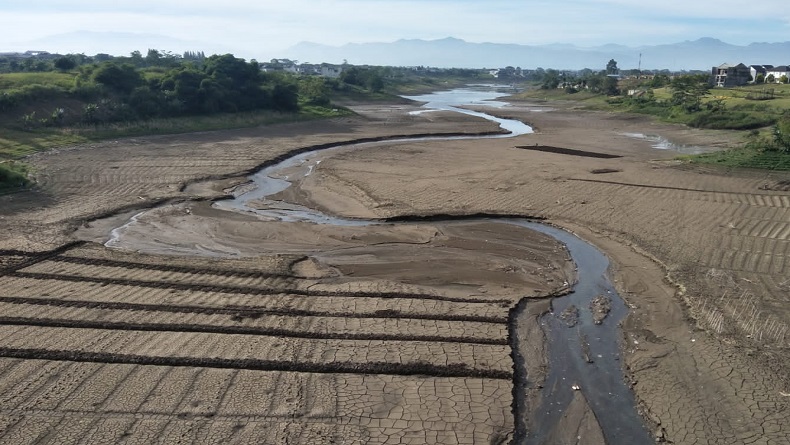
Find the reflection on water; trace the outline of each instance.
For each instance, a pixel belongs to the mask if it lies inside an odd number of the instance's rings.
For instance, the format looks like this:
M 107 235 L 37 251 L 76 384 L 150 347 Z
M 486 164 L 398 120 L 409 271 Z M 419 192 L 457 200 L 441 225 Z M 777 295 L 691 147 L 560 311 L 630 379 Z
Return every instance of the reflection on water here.
M 621 135 L 636 139 L 644 140 L 651 142 L 651 146 L 656 149 L 665 150 L 673 150 L 683 154 L 697 154 L 710 152 L 715 150 L 714 148 L 708 147 L 677 144 L 670 141 L 666 138 L 658 135 L 639 133 L 621 133 Z
M 472 87 L 436 92 L 424 95 L 412 96 L 404 96 L 405 98 L 420 102 L 425 102 L 421 110 L 410 113 L 418 114 L 430 111 L 451 111 L 479 117 L 499 123 L 500 127 L 512 133 L 502 137 L 510 137 L 534 133 L 533 129 L 519 120 L 497 118 L 488 114 L 460 108 L 462 106 L 478 105 L 500 108 L 510 105 L 506 102 L 494 100 L 512 92 L 512 88 L 493 85 L 477 85 Z

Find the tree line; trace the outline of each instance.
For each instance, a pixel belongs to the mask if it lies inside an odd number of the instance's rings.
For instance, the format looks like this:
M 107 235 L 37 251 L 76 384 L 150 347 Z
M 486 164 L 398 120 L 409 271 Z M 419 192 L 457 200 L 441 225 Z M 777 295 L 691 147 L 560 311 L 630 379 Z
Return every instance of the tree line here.
M 99 54 L 91 57 L 75 54 L 40 60 L 30 57 L 11 65 L 6 59 L 0 60 L 0 65 L 6 69 L 17 68 L 21 73 L 37 72 L 35 65 L 40 62 L 49 64 L 49 69 L 61 82 L 42 81 L 0 91 L 0 113 L 21 109 L 26 112 L 19 118 L 25 129 L 41 126 L 56 126 L 80 123 L 92 124 L 140 120 L 163 117 L 172 117 L 267 110 L 289 113 L 299 111 L 300 104 L 329 106 L 328 91 L 329 86 L 324 78 L 304 78 L 286 73 L 267 73 L 262 71 L 257 61 L 247 61 L 229 54 L 207 56 L 202 52 L 188 52 L 178 55 L 165 51 L 149 49 L 146 55 L 136 51 L 125 57 L 115 57 Z M 63 85 L 64 78 L 67 85 L 73 78 L 73 85 L 69 87 Z M 25 66 L 33 67 L 33 71 L 26 71 Z
M 91 65 L 80 71 L 77 82 L 93 82 L 109 91 L 139 117 L 145 118 L 247 111 L 263 109 L 291 112 L 298 110 L 298 95 L 297 84 L 284 76 L 268 76 L 260 70 L 257 61 L 247 62 L 230 54 L 209 56 L 199 66 L 193 63 L 180 63 L 168 69 L 144 71 L 130 63 L 106 62 L 96 65 Z

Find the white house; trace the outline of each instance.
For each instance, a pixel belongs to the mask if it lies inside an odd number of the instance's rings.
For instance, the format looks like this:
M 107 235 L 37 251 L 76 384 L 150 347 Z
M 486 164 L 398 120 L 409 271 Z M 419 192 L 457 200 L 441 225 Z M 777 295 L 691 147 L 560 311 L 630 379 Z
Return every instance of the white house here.
M 769 76 L 773 76 L 774 82 L 779 83 L 781 78 L 784 76 L 790 78 L 790 67 L 782 65 L 784 66 L 779 66 L 773 67 L 769 69 L 766 69 L 766 82 Z

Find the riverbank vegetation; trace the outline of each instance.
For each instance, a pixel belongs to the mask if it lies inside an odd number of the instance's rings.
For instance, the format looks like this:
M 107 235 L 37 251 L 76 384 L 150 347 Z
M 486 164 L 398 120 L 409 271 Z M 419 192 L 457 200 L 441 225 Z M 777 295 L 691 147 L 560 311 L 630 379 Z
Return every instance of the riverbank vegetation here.
M 237 58 L 230 54 L 207 56 L 201 52 L 189 52 L 179 55 L 150 48 L 145 56 L 137 50 L 125 58 L 101 54 L 90 57 L 80 54 L 53 57 L 47 54 L 22 58 L 0 57 L 0 185 L 3 190 L 28 186 L 27 169 L 17 160 L 31 153 L 56 147 L 112 138 L 239 128 L 284 122 L 336 117 L 352 113 L 343 104 L 405 101 L 399 95 L 424 93 L 493 79 L 486 70 L 377 67 L 344 65 L 337 76 L 323 76 L 286 71 L 279 62 L 262 64 Z
M 547 101 L 558 100 L 574 101 L 588 109 L 646 114 L 667 122 L 684 124 L 694 128 L 743 131 L 745 144 L 738 149 L 710 154 L 685 157 L 689 162 L 716 164 L 731 167 L 764 168 L 790 170 L 790 85 L 758 83 L 741 87 L 725 88 L 712 88 L 708 73 L 631 73 L 625 76 L 613 75 L 608 71 L 593 72 L 588 69 L 573 73 L 545 70 L 542 78 L 533 79 L 526 91 L 518 96 L 522 99 Z
M 606 99 L 606 103 L 614 109 L 652 115 L 669 122 L 681 123 L 696 128 L 743 131 L 745 143 L 739 148 L 720 152 L 687 157 L 688 162 L 710 164 L 734 168 L 739 167 L 784 170 L 790 170 L 790 85 L 759 84 L 733 88 L 709 88 L 707 75 L 699 76 L 682 76 L 672 79 L 667 86 L 653 90 L 636 88 L 631 89 L 632 95 Z

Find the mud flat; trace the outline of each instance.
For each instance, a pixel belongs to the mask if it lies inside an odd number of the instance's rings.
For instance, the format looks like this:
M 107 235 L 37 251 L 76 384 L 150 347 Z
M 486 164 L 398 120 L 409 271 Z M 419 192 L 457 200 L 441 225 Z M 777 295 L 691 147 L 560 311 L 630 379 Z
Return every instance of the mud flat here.
M 15 444 L 40 440 L 145 443 L 178 439 L 194 443 L 508 443 L 515 428 L 512 412 L 513 382 L 509 348 L 503 346 L 510 307 L 524 295 L 549 295 L 574 277 L 565 249 L 550 238 L 526 231 L 513 236 L 485 224 L 390 226 L 331 228 L 292 222 L 286 231 L 278 223 L 226 212 L 219 223 L 209 203 L 192 201 L 220 197 L 268 159 L 305 146 L 384 135 L 496 131 L 495 126 L 472 117 L 446 113 L 409 114 L 413 106 L 360 106 L 362 118 L 242 131 L 120 141 L 40 156 L 35 161 L 43 188 L 29 194 L 2 197 L 2 288 L 4 358 L 0 359 L 0 437 Z M 787 435 L 787 343 L 788 209 L 787 194 L 778 190 L 788 174 L 691 169 L 625 133 L 657 134 L 688 145 L 721 147 L 733 142 L 730 134 L 692 131 L 635 118 L 561 109 L 537 113 L 526 105 L 500 111 L 532 123 L 538 134 L 509 140 L 420 142 L 342 152 L 326 158 L 284 199 L 344 217 L 383 218 L 411 215 L 492 213 L 544 217 L 595 244 L 612 259 L 612 277 L 632 313 L 624 322 L 621 357 L 641 410 L 657 439 L 680 443 L 783 443 Z M 70 241 L 73 227 L 81 227 L 80 236 L 106 241 L 95 217 L 121 210 L 132 213 L 164 199 L 184 202 L 141 222 L 140 240 L 168 247 L 154 255 L 110 250 L 93 243 L 49 251 Z M 581 431 L 593 443 L 604 440 L 582 391 L 574 391 L 563 422 L 545 437 L 564 441 L 567 431 Z M 533 305 L 524 329 L 528 376 L 547 372 L 539 316 L 549 308 L 544 301 Z M 621 158 L 589 158 L 515 148 L 534 144 L 615 155 Z M 171 255 L 197 246 L 205 251 L 201 258 Z M 189 236 L 172 236 L 167 227 L 183 229 Z M 327 372 L 310 372 L 328 364 Z
M 655 437 L 676 443 L 740 443 L 748 438 L 765 443 L 782 443 L 787 432 L 779 419 L 787 414 L 788 357 L 788 298 L 790 197 L 776 188 L 788 180 L 787 172 L 724 171 L 686 166 L 671 159 L 672 153 L 652 148 L 649 143 L 621 135 L 637 128 L 694 146 L 724 147 L 735 142 L 731 133 L 699 131 L 653 123 L 643 118 L 572 110 L 532 113 L 524 106 L 491 112 L 523 118 L 538 130 L 525 144 L 517 140 L 493 141 L 482 146 L 467 141 L 407 144 L 385 153 L 364 150 L 342 154 L 322 163 L 321 169 L 303 182 L 305 202 L 321 196 L 311 191 L 347 184 L 347 200 L 354 202 L 374 201 L 388 204 L 375 210 L 379 216 L 430 213 L 440 201 L 449 212 L 521 213 L 545 218 L 576 233 L 603 249 L 612 260 L 616 288 L 628 301 L 632 314 L 624 323 L 623 360 L 643 415 L 652 422 Z M 621 157 L 577 157 L 555 150 L 542 152 L 517 148 L 536 144 Z M 352 205 L 326 200 L 318 205 L 341 214 Z M 719 403 L 727 399 L 726 410 Z

